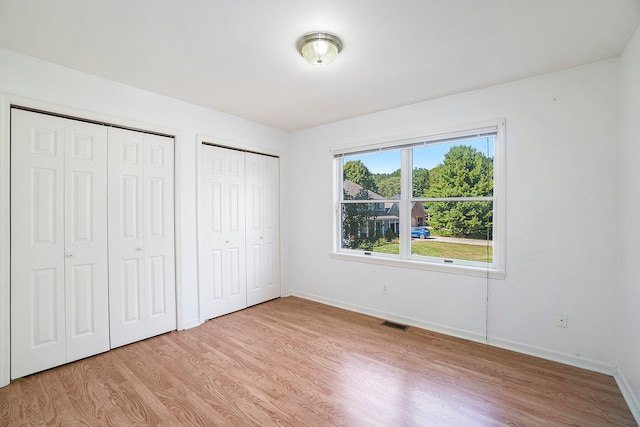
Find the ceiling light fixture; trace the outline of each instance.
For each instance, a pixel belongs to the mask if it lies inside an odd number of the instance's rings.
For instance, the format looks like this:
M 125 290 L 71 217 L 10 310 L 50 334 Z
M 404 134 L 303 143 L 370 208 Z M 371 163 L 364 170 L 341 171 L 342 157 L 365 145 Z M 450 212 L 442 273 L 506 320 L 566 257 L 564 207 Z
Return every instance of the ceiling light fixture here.
M 339 37 L 333 34 L 325 32 L 311 32 L 302 36 L 297 43 L 297 48 L 303 58 L 311 65 L 326 65 L 332 62 L 343 48 L 343 44 Z

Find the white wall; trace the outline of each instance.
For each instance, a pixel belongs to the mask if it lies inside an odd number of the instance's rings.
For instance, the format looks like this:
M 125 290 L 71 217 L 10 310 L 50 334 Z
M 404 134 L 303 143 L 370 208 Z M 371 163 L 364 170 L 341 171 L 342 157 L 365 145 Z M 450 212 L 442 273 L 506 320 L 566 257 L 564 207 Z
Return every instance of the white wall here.
M 332 162 L 329 148 L 414 135 L 440 128 L 474 123 L 506 117 L 506 280 L 489 280 L 488 333 L 491 343 L 609 373 L 615 372 L 615 289 L 617 253 L 615 224 L 617 196 L 617 146 L 619 118 L 618 60 L 608 61 L 386 111 L 294 133 L 290 142 L 287 192 L 292 201 L 287 212 L 286 269 L 289 293 L 478 340 L 484 339 L 487 279 L 329 259 L 332 230 Z M 556 313 L 568 314 L 568 329 L 554 326 Z M 389 296 L 381 294 L 382 284 L 389 285 Z
M 621 386 L 624 393 L 625 389 L 634 400 L 634 416 L 640 423 L 640 336 L 640 177 L 640 28 L 626 48 L 621 60 L 621 114 L 619 167 L 619 189 L 620 195 L 618 225 L 620 253 L 618 265 L 619 269 L 618 284 L 618 335 L 619 369 L 624 382 Z
M 109 117 L 109 121 L 121 124 L 142 123 L 154 128 L 163 128 L 176 133 L 177 175 L 178 214 L 179 222 L 177 226 L 178 239 L 179 280 L 182 288 L 179 297 L 182 316 L 178 321 L 186 327 L 199 324 L 198 308 L 196 238 L 196 134 L 211 136 L 218 140 L 226 141 L 282 153 L 288 135 L 284 132 L 211 110 L 75 71 L 0 48 L 0 95 L 4 94 L 0 108 L 2 119 L 0 123 L 0 162 L 7 162 L 8 138 L 7 103 L 14 99 L 27 99 L 26 104 L 51 106 L 58 105 L 64 110 L 73 109 L 91 116 Z M 8 279 L 6 273 L 8 262 L 2 264 L 0 280 L 0 342 L 0 385 L 8 370 L 5 354 L 8 330 Z M 8 257 L 6 251 L 8 207 L 8 175 L 5 168 L 0 177 L 0 209 L 0 238 L 2 246 L 0 251 L 5 261 Z M 191 64 L 181 64 L 187 68 Z

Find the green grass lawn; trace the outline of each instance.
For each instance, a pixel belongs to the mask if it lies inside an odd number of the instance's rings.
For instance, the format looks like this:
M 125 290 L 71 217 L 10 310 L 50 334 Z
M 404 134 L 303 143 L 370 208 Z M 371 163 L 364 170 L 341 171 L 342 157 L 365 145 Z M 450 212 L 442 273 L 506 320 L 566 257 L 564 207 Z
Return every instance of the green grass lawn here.
M 465 244 L 424 240 L 412 240 L 412 254 L 416 255 L 465 260 L 485 262 L 491 262 L 493 255 L 493 248 L 490 246 Z M 374 248 L 375 252 L 394 254 L 399 254 L 399 244 L 389 243 Z

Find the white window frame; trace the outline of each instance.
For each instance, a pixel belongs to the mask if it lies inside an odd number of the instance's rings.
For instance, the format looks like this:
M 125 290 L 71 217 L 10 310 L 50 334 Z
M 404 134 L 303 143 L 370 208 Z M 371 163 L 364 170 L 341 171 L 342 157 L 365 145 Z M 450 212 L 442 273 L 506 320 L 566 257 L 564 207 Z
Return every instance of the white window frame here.
M 419 136 L 395 140 L 390 140 L 364 145 L 331 149 L 334 167 L 334 237 L 330 258 L 337 259 L 444 272 L 502 279 L 506 275 L 505 264 L 505 119 L 498 119 L 479 124 L 426 133 Z M 494 182 L 493 197 L 460 198 L 461 202 L 480 200 L 493 202 L 493 261 L 486 263 L 411 255 L 411 238 L 400 238 L 400 255 L 392 255 L 370 251 L 342 248 L 342 241 L 343 167 L 343 157 L 356 154 L 374 153 L 389 150 L 401 150 L 401 199 L 394 202 L 400 202 L 400 230 L 411 230 L 411 202 L 422 198 L 413 196 L 411 183 L 412 169 L 411 149 L 417 147 L 454 139 L 482 135 L 488 133 L 495 133 L 493 165 L 494 169 Z M 369 203 L 385 202 L 387 200 L 373 200 Z

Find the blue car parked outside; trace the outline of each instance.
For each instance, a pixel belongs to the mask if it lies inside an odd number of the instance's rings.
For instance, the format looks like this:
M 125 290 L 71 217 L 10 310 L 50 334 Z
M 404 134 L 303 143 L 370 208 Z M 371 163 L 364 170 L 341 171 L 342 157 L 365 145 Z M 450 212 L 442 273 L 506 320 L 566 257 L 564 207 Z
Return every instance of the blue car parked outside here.
M 424 227 L 412 227 L 411 232 L 411 237 L 413 238 L 417 238 L 424 239 L 430 236 L 430 233 L 428 229 Z

